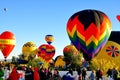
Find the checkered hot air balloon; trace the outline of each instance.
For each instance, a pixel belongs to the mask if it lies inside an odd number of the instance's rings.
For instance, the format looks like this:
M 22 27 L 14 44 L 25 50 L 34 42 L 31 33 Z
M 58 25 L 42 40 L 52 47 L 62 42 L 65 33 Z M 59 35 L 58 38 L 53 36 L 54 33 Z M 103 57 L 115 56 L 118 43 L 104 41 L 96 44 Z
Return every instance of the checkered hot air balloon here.
M 80 51 L 84 52 L 83 53 L 84 58 L 88 61 L 92 59 L 95 55 L 97 55 L 99 51 L 103 48 L 109 37 L 111 32 L 112 26 L 110 20 L 105 13 L 101 12 L 102 11 L 87 9 L 89 10 L 83 10 L 76 13 L 72 15 L 69 19 L 67 23 L 67 32 L 72 44 Z

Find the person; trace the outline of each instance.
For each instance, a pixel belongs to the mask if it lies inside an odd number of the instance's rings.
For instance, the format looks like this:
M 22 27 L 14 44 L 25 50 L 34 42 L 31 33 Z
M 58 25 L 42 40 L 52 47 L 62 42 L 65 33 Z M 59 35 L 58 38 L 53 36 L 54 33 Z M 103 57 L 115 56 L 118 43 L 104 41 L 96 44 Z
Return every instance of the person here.
M 87 71 L 86 73 L 86 68 L 83 68 L 82 73 L 82 80 L 85 80 L 86 79 Z
M 78 78 L 78 80 L 82 80 L 81 74 L 82 72 L 81 73 L 81 69 L 80 66 L 77 70 Z
M 9 80 L 19 80 L 19 72 L 18 74 L 17 70 L 15 66 L 12 70 L 12 71 L 9 76 L 8 79 Z
M 46 80 L 46 74 L 44 68 L 40 68 L 39 72 L 40 80 Z
M 39 70 L 40 69 L 36 68 L 34 70 L 34 80 L 40 80 L 40 77 L 38 72 Z
M 26 67 L 25 70 L 25 80 L 33 80 L 33 70 L 32 72 L 31 68 Z
M 48 68 L 48 71 L 46 76 L 47 78 L 48 79 L 52 77 L 52 69 Z
M 117 80 L 117 77 L 118 73 L 116 69 L 114 67 L 112 70 L 112 75 L 114 80 Z
M 97 79 L 95 80 L 99 80 L 102 79 L 102 78 L 103 73 L 102 72 L 99 68 L 96 72 L 96 77 Z
M 2 77 L 4 76 L 4 71 L 2 70 L 2 66 L 0 64 L 0 80 L 4 80 L 3 79 Z
M 107 77 L 112 78 L 112 70 L 110 69 L 108 69 L 107 73 Z
M 95 71 L 93 69 L 90 75 L 90 80 L 95 80 L 96 74 L 95 76 Z
M 58 70 L 54 70 L 53 76 L 48 80 L 62 80 L 61 76 L 59 75 L 59 71 Z

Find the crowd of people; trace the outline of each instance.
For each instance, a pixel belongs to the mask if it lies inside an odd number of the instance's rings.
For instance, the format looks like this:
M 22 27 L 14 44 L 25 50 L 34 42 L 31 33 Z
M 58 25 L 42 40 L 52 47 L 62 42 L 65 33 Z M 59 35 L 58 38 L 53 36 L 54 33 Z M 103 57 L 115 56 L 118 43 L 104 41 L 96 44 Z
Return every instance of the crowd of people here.
M 75 71 L 77 71 L 77 75 L 74 75 L 73 71 L 74 70 L 70 69 L 64 74 L 63 75 L 63 76 L 60 75 L 58 70 L 56 69 L 49 68 L 47 69 L 42 67 L 38 68 L 24 67 L 21 69 L 23 72 L 20 72 L 16 69 L 19 67 L 14 67 L 10 73 L 9 71 L 9 75 L 4 78 L 6 79 L 3 79 L 3 76 L 5 76 L 5 72 L 2 68 L 0 65 L 0 80 L 104 80 L 103 76 L 103 72 L 100 69 L 96 70 L 92 70 L 89 75 L 88 77 L 87 70 L 86 68 L 79 68 Z M 105 74 L 107 74 L 107 78 L 109 78 L 106 80 L 120 80 L 120 71 L 118 71 L 114 68 L 112 69 L 108 69 L 107 73 Z

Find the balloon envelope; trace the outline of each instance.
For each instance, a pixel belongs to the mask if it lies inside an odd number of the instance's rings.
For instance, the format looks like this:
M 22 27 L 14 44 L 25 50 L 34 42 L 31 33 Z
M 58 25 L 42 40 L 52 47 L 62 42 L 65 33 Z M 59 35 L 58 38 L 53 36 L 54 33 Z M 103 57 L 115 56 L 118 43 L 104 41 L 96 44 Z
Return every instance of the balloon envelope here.
M 41 57 L 47 61 L 51 60 L 55 53 L 55 49 L 54 46 L 47 44 L 41 44 L 43 45 L 39 46 L 38 51 L 38 56 Z
M 9 31 L 7 31 L 3 32 L 0 36 L 0 47 L 1 51 L 3 54 L 5 58 L 7 58 L 15 46 L 16 42 L 16 39 L 13 33 Z
M 53 35 L 47 35 L 46 34 L 45 39 L 48 44 L 51 44 L 54 40 L 54 39 Z
M 37 47 L 35 43 L 31 41 L 30 42 L 26 42 L 23 46 L 22 49 L 22 53 L 27 57 L 28 57 L 30 53 L 36 54 L 37 52 Z
M 78 50 L 83 52 L 83 54 L 84 58 L 88 61 L 92 59 L 94 56 L 98 54 L 98 53 L 103 47 L 108 39 L 111 32 L 112 27 L 111 24 L 111 23 L 109 19 L 106 14 L 100 11 L 96 10 L 82 10 L 84 11 L 80 11 L 76 13 L 71 16 L 67 23 L 67 29 L 66 27 L 68 35 L 72 43 Z
M 68 54 L 72 52 L 74 54 L 79 54 L 78 50 L 76 49 L 74 45 L 70 44 L 72 45 L 66 45 L 68 46 L 64 47 L 63 52 L 64 54 Z

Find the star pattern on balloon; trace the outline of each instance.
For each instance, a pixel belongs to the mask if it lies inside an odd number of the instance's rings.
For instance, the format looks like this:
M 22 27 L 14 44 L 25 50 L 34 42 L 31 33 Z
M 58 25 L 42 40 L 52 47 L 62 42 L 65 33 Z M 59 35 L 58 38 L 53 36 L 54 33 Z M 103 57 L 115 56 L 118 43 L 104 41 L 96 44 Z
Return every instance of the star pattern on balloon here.
M 117 47 L 113 46 L 108 46 L 106 50 L 107 54 L 112 57 L 115 57 L 119 56 L 120 52 Z

